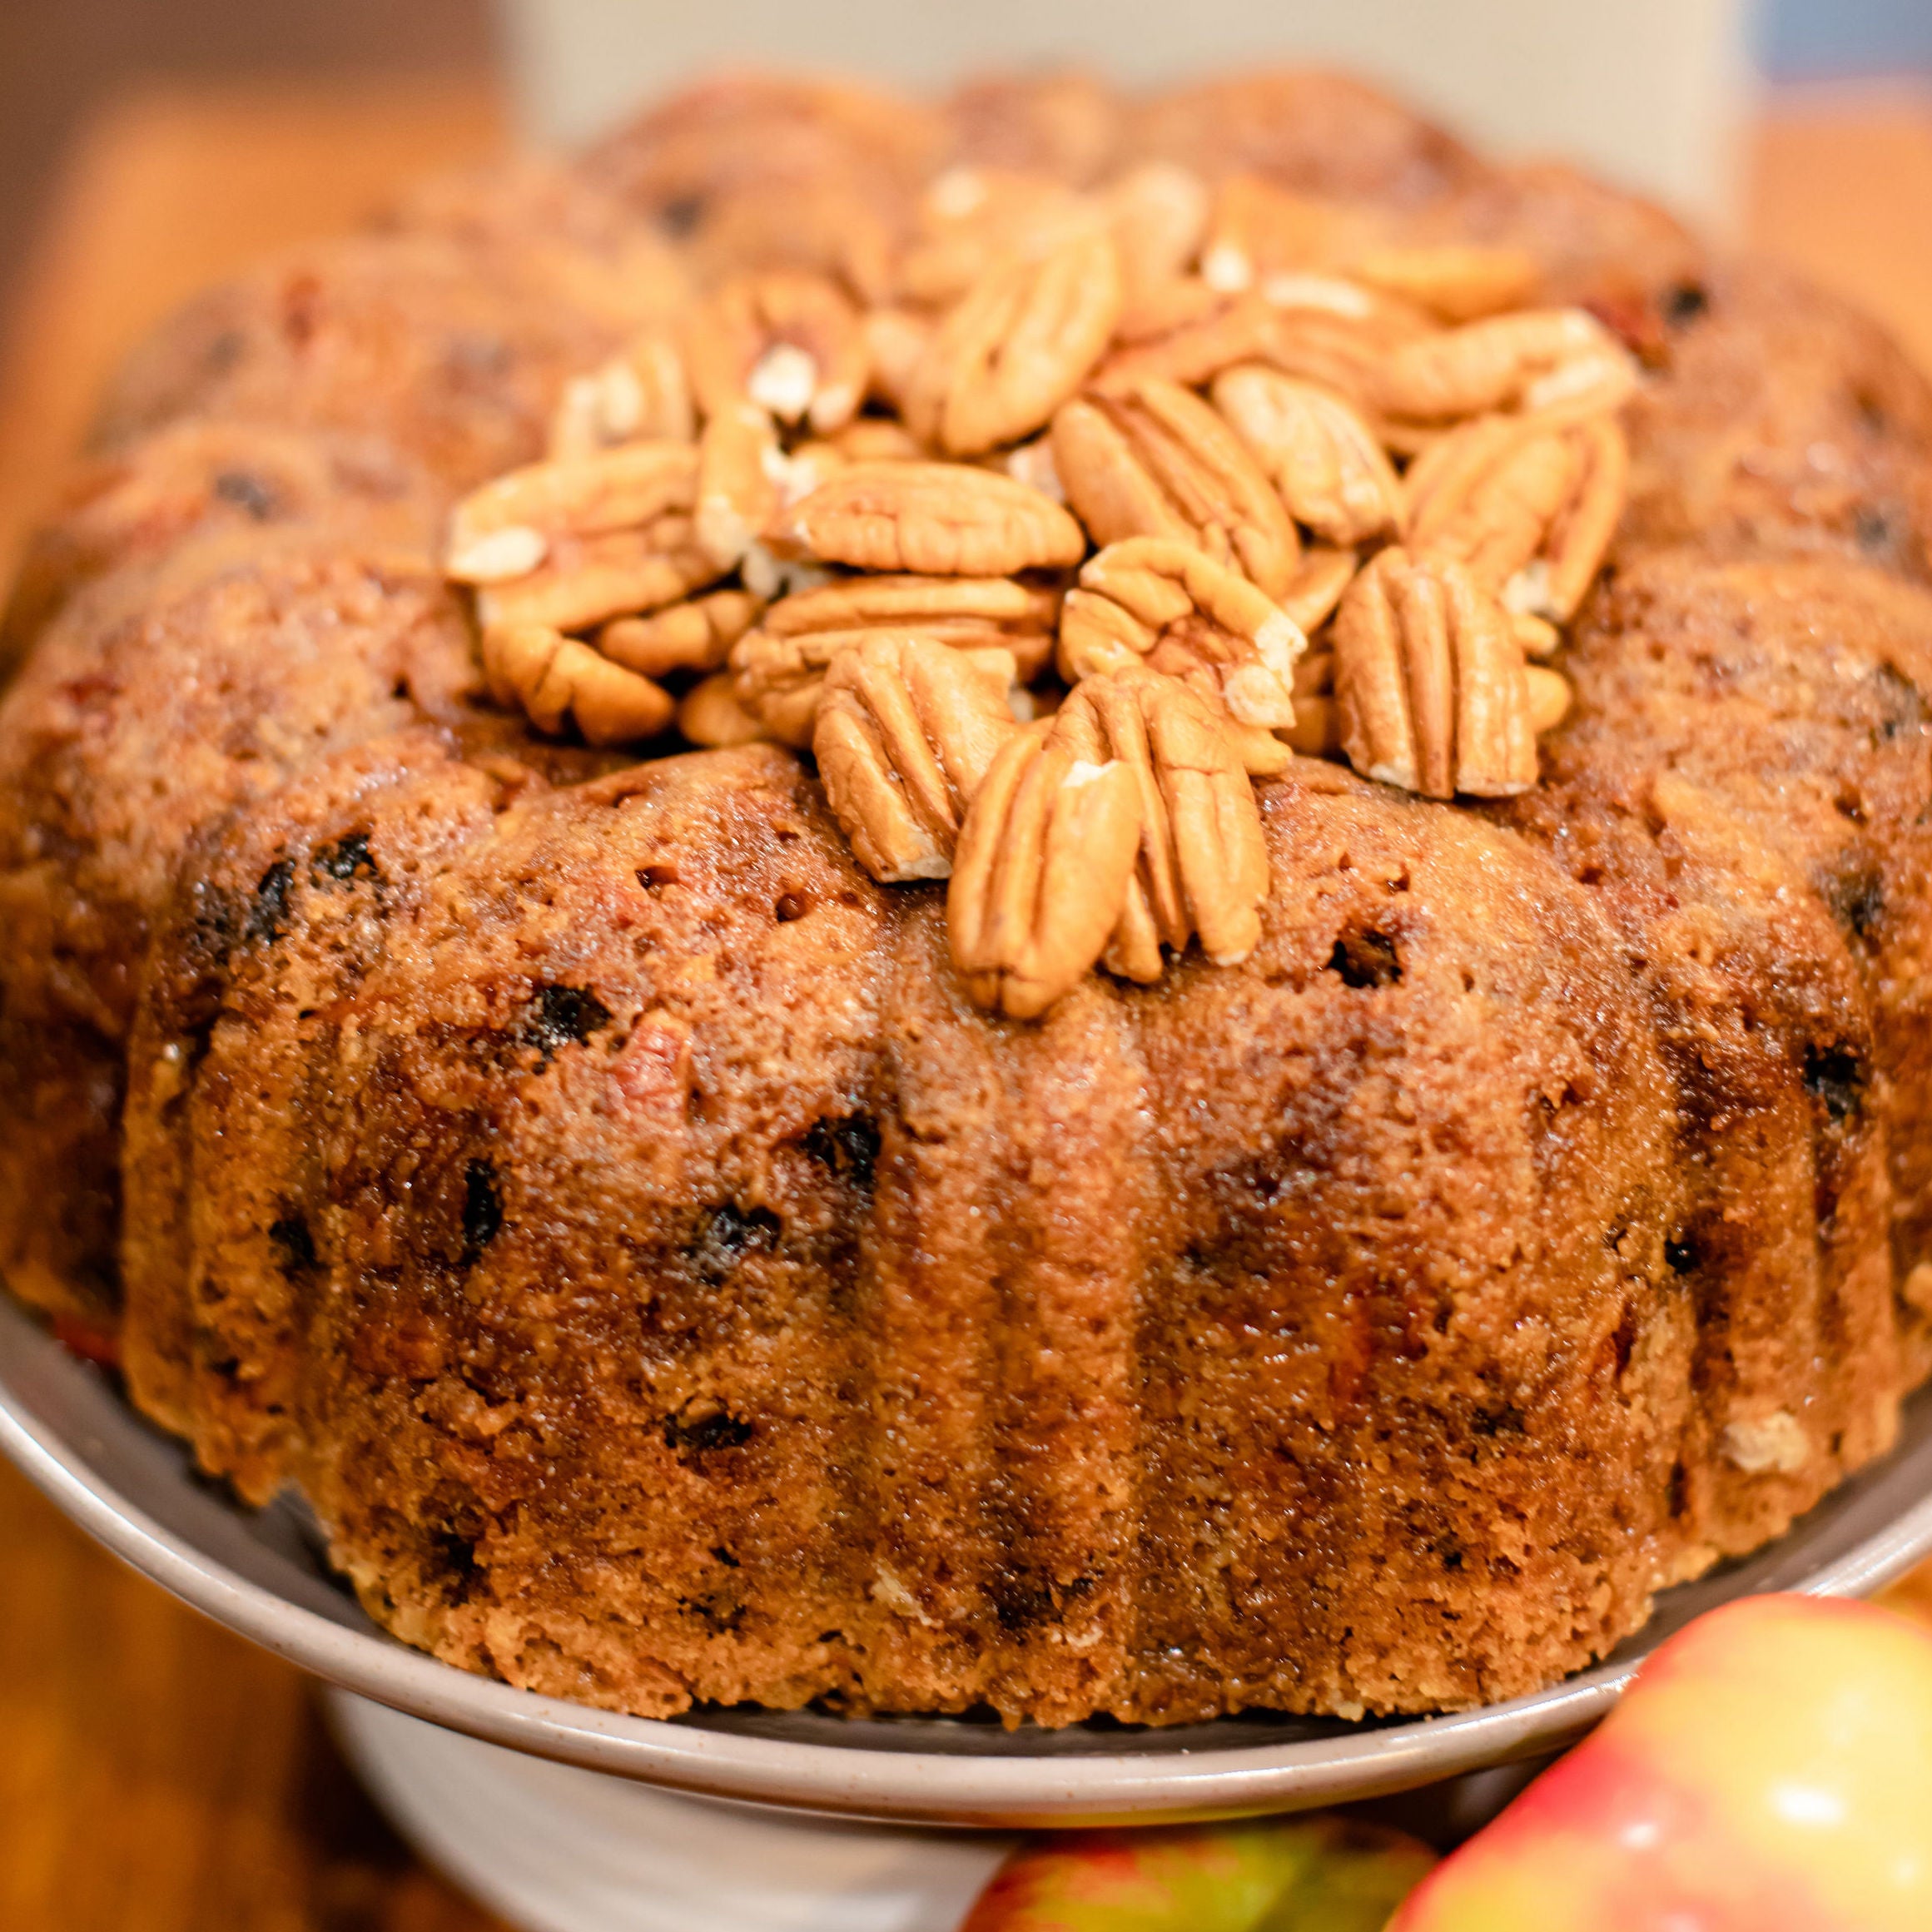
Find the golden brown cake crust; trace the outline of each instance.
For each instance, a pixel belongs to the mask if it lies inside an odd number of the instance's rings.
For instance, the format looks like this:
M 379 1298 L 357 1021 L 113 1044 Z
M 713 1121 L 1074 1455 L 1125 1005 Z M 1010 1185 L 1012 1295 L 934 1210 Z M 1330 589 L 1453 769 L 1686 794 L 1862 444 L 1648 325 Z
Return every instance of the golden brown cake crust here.
M 718 82 L 645 116 L 570 170 L 525 168 L 415 196 L 380 232 L 305 250 L 201 301 L 140 354 L 109 404 L 97 459 L 34 549 L 8 623 L 23 663 L 0 705 L 0 880 L 14 924 L 0 972 L 0 1267 L 30 1300 L 122 1334 L 132 1393 L 252 1500 L 300 1483 L 371 1612 L 405 1639 L 530 1688 L 654 1715 L 705 1701 L 1174 1722 L 1254 1706 L 1352 1714 L 1458 1706 L 1527 1691 L 1593 1659 L 1642 1622 L 1655 1589 L 1764 1541 L 1892 1439 L 1900 1395 L 1932 1368 L 1932 394 L 1870 325 L 1767 268 L 1711 257 L 1664 215 L 1556 168 L 1500 170 L 1353 82 L 1286 74 L 1129 102 L 1077 79 L 976 83 L 930 108 L 812 82 Z M 991 1018 L 965 996 L 936 888 L 877 886 L 855 862 L 806 762 L 762 744 L 641 764 L 541 743 L 483 699 L 468 618 L 430 563 L 452 494 L 536 452 L 557 390 L 728 261 L 823 267 L 874 296 L 927 180 L 962 161 L 1092 181 L 1146 155 L 1383 212 L 1415 241 L 1506 242 L 1536 261 L 1549 300 L 1588 304 L 1641 359 L 1628 513 L 1563 660 L 1577 701 L 1528 796 L 1483 809 L 1426 802 L 1309 758 L 1259 788 L 1272 877 L 1260 946 L 1235 967 L 1187 956 L 1150 988 L 1091 976 L 1036 1024 Z

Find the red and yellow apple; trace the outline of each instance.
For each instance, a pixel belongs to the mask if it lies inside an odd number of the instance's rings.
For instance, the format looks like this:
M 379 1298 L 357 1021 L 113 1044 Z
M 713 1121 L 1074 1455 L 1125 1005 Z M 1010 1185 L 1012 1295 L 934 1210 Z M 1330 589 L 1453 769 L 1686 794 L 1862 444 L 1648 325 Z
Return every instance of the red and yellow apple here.
M 976 1905 L 961 1932 L 1382 1932 L 1394 1906 L 1434 1861 L 1431 1852 L 1401 1834 L 1327 1815 L 1211 1826 L 1080 1833 L 1036 1842 L 1008 1862 Z
M 1421 1885 L 1397 1915 L 1388 1932 L 1926 1932 L 1932 1928 L 1932 1631 L 1871 1604 L 1793 1596 L 1745 1598 L 1698 1619 L 1653 1653 L 1605 1723 Z

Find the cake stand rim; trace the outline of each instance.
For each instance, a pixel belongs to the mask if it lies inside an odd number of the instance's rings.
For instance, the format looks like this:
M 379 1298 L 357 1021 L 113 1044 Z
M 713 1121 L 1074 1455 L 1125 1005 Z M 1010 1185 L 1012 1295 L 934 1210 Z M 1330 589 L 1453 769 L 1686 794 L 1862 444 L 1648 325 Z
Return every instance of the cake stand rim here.
M 518 1689 L 329 1617 L 246 1577 L 151 1513 L 102 1474 L 84 1447 L 34 1409 L 12 1373 L 24 1348 L 52 1352 L 35 1365 L 57 1384 L 91 1379 L 99 1398 L 122 1408 L 132 1428 L 147 1430 L 121 1396 L 8 1302 L 0 1308 L 0 1449 L 62 1512 L 108 1551 L 201 1614 L 330 1684 L 489 1743 L 697 1795 L 825 1815 L 899 1823 L 1002 1829 L 1173 1821 L 1288 1810 L 1378 1796 L 1563 1747 L 1607 1713 L 1641 1659 L 1611 1660 L 1537 1693 L 1473 1711 L 1394 1723 L 1352 1735 L 1264 1744 L 1074 1756 L 960 1754 L 774 1738 L 611 1712 Z M 1798 1587 L 1819 1594 L 1856 1595 L 1877 1588 L 1932 1549 L 1930 1492 Z

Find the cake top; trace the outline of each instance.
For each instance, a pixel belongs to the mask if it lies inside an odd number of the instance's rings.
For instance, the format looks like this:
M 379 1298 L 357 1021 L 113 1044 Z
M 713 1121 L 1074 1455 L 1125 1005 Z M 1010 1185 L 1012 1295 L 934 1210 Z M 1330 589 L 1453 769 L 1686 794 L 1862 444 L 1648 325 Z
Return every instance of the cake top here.
M 450 517 L 445 567 L 470 589 L 491 693 L 542 730 L 604 745 L 775 741 L 807 749 L 855 855 L 880 882 L 947 881 L 955 963 L 980 1003 L 1017 1018 L 1037 1016 L 1094 966 L 1146 983 L 1194 939 L 1220 964 L 1252 951 L 1269 882 L 1252 785 L 1300 756 L 1343 756 L 1365 777 L 1438 799 L 1520 794 L 1537 782 L 1537 735 L 1562 719 L 1570 693 L 1551 658 L 1595 576 L 1622 512 L 1629 459 L 1617 413 L 1636 385 L 1633 356 L 1592 312 L 1547 303 L 1537 262 L 1521 247 L 1416 236 L 1397 205 L 1291 190 L 1236 164 L 1219 176 L 1126 151 L 1070 180 L 1066 166 L 954 165 L 929 172 L 901 230 L 866 260 L 776 266 L 757 233 L 681 239 L 689 291 L 614 358 L 566 385 L 544 457 L 474 489 Z M 774 92 L 742 126 L 729 88 L 678 105 L 699 145 L 774 140 L 792 121 L 862 154 L 896 143 L 886 106 L 806 87 Z M 862 200 L 866 168 L 855 160 L 773 184 L 772 209 L 803 218 L 825 195 Z

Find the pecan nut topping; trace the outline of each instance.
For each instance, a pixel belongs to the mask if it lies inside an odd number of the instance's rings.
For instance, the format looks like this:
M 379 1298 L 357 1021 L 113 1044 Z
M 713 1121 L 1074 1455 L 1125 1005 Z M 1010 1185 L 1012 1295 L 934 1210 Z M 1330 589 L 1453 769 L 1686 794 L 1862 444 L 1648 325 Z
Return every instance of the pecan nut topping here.
M 707 748 L 721 748 L 767 740 L 771 735 L 760 720 L 743 708 L 737 698 L 734 678 L 728 672 L 721 672 L 698 681 L 678 703 L 676 722 L 679 732 L 691 744 Z
M 781 500 L 780 476 L 784 464 L 775 424 L 765 410 L 752 402 L 737 400 L 727 401 L 708 417 L 700 443 L 693 529 L 699 548 L 721 573 L 737 567 L 778 510 Z
M 1447 324 L 1459 325 L 1528 305 L 1537 291 L 1542 276 L 1535 259 L 1522 250 L 1505 246 L 1446 243 L 1381 246 L 1358 254 L 1348 264 L 1348 276 L 1382 293 L 1413 303 Z
M 551 542 L 543 566 L 514 580 L 484 585 L 477 592 L 478 618 L 484 623 L 540 623 L 568 632 L 598 626 L 614 618 L 658 609 L 714 581 L 719 572 L 697 545 L 689 515 L 670 514 L 639 529 L 620 530 L 584 538 L 563 537 Z
M 1213 403 L 1255 457 L 1294 520 L 1336 545 L 1356 545 L 1394 529 L 1401 513 L 1401 486 L 1392 464 L 1371 427 L 1348 402 L 1319 385 L 1252 363 L 1228 369 L 1213 380 Z
M 904 620 L 863 620 L 823 630 L 786 630 L 794 618 L 789 606 L 818 594 L 807 590 L 802 597 L 786 597 L 772 607 L 764 626 L 738 639 L 729 655 L 739 701 L 780 743 L 803 747 L 811 743 L 827 672 L 843 653 L 872 643 L 882 633 L 904 628 Z M 1019 672 L 1011 638 L 996 627 L 964 624 L 949 634 L 938 626 L 919 624 L 915 633 L 937 646 L 1000 672 L 1001 691 L 1011 687 Z
M 1363 206 L 1299 192 L 1250 173 L 1228 177 L 1218 191 L 1201 257 L 1203 277 L 1215 289 L 1232 293 L 1255 287 L 1278 274 L 1331 266 L 1372 245 L 1378 237 L 1382 218 Z
M 902 415 L 906 402 L 932 340 L 935 325 L 928 317 L 911 309 L 887 307 L 868 310 L 862 322 L 870 369 L 869 395 L 888 408 Z
M 1252 951 L 1260 936 L 1260 908 L 1269 892 L 1269 865 L 1254 788 L 1220 718 L 1199 696 L 1177 680 L 1140 669 L 1084 679 L 1055 716 L 1051 737 L 1090 765 L 1118 761 L 1133 772 L 1140 802 L 1140 843 L 1136 876 L 1104 961 L 1110 971 L 1147 984 L 1160 979 L 1165 947 L 1180 952 L 1196 934 L 1214 964 L 1236 964 Z
M 673 701 L 658 685 L 609 661 L 589 647 L 540 623 L 485 624 L 481 637 L 481 660 L 491 694 L 499 704 L 520 707 L 539 729 L 554 735 L 573 723 L 587 743 L 603 747 L 645 740 L 662 731 L 673 719 Z
M 1140 325 L 1135 339 L 1110 355 L 1094 377 L 1093 388 L 1112 391 L 1156 376 L 1191 385 L 1204 385 L 1236 363 L 1261 363 L 1322 385 L 1360 405 L 1371 403 L 1385 358 L 1398 345 L 1439 334 L 1426 315 L 1341 276 L 1301 272 L 1270 276 L 1261 288 L 1203 300 L 1189 284 L 1187 300 L 1169 292 L 1177 312 L 1165 330 Z
M 919 638 L 886 633 L 839 653 L 827 673 L 812 743 L 828 800 L 860 862 L 882 883 L 948 877 L 961 817 L 996 754 L 1018 729 L 1006 701 L 1011 668 L 991 661 L 998 653 L 964 653 Z
M 1408 423 L 1447 426 L 1472 416 L 1494 412 L 1579 415 L 1612 410 L 1627 400 L 1636 385 L 1636 365 L 1602 324 L 1582 310 L 1535 310 L 1497 315 L 1401 345 L 1388 353 L 1375 377 L 1373 400 L 1388 417 Z
M 961 653 L 991 652 L 1023 680 L 1038 674 L 1051 650 L 1059 596 L 1006 579 L 933 579 L 910 575 L 844 579 L 782 598 L 767 610 L 759 629 L 743 638 L 731 653 L 740 701 L 781 741 L 802 747 L 810 743 L 826 670 L 839 655 L 884 632 L 908 632 Z
M 615 445 L 646 440 L 689 443 L 695 436 L 695 420 L 681 355 L 674 340 L 665 331 L 648 330 L 636 337 L 624 350 L 592 374 L 568 380 L 550 422 L 548 453 L 554 459 L 580 458 Z
M 1294 750 L 1309 757 L 1324 757 L 1343 752 L 1342 719 L 1334 688 L 1334 653 L 1313 652 L 1297 666 L 1295 686 L 1296 723 L 1284 736 Z M 1574 698 L 1569 682 L 1562 674 L 1543 666 L 1531 663 L 1525 669 L 1531 731 L 1537 738 L 1555 728 L 1568 713 Z
M 1568 681 L 1562 673 L 1542 665 L 1529 664 L 1525 670 L 1532 733 L 1539 738 L 1557 727 L 1568 713 L 1573 701 L 1573 693 Z
M 882 628 L 907 629 L 956 647 L 1003 647 L 1013 652 L 1023 681 L 1037 676 L 1052 651 L 1060 601 L 1058 592 L 1004 578 L 976 579 L 888 574 L 843 579 L 788 597 L 770 608 L 762 626 L 769 636 L 792 638 Z
M 1126 171 L 1098 195 L 1080 192 L 1050 175 L 985 166 L 956 166 L 936 178 L 921 202 L 916 233 L 900 265 L 899 291 L 903 299 L 921 305 L 942 306 L 960 300 L 991 269 L 1015 255 L 1036 259 L 1080 236 L 1110 229 L 1118 246 L 1123 280 L 1130 300 L 1181 274 L 1198 251 L 1209 211 L 1209 191 L 1191 170 L 1156 161 Z
M 1262 806 L 1249 782 L 1317 754 L 1433 797 L 1507 795 L 1535 781 L 1537 738 L 1568 714 L 1571 685 L 1547 664 L 1597 575 L 1622 511 L 1630 457 L 1615 415 L 1636 376 L 1615 334 L 1585 311 L 1548 306 L 1530 252 L 1453 239 L 1430 216 L 1278 185 L 1240 141 L 1145 151 L 1218 155 L 1208 180 L 1166 158 L 1130 165 L 1117 105 L 1071 144 L 1037 121 L 968 141 L 946 115 L 910 127 L 843 90 L 797 89 L 781 128 L 730 107 L 767 94 L 748 83 L 647 141 L 624 143 L 630 205 L 658 214 L 672 238 L 598 256 L 594 312 L 621 352 L 563 386 L 548 456 L 469 494 L 449 519 L 445 573 L 469 590 L 490 690 L 543 730 L 626 743 L 675 725 L 692 745 L 777 742 L 816 753 L 818 778 L 860 863 L 887 882 L 946 877 L 954 954 L 971 996 L 998 1013 L 1038 1015 L 1095 963 L 1144 982 L 1197 939 L 1209 961 L 1237 961 L 1256 944 L 1269 880 Z M 1045 88 L 1085 127 L 1092 95 Z
M 914 235 L 898 265 L 897 291 L 901 300 L 928 309 L 948 305 L 963 298 L 987 272 L 1015 254 L 1037 258 L 1068 238 L 1098 226 L 1097 212 L 1090 199 L 1051 176 L 989 166 L 956 166 L 936 176 L 920 201 Z
M 1463 565 L 1391 546 L 1363 570 L 1344 598 L 1334 627 L 1335 683 L 1343 747 L 1356 768 L 1369 777 L 1433 797 L 1507 796 L 1529 789 L 1537 781 L 1537 752 L 1523 657 L 1502 606 L 1483 592 Z
M 621 445 L 586 457 L 542 462 L 510 472 L 473 492 L 456 505 L 449 521 L 444 569 L 451 579 L 477 587 L 479 614 L 484 623 L 538 623 L 567 631 L 673 603 L 720 574 L 695 544 L 690 514 L 695 494 L 698 455 L 693 447 L 665 442 Z
M 1481 588 L 1502 596 L 1511 609 L 1558 622 L 1569 620 L 1602 562 L 1622 509 L 1628 469 L 1627 445 L 1619 425 L 1605 416 L 1574 423 L 1490 416 L 1478 419 L 1444 438 L 1413 464 L 1406 484 L 1405 540 L 1413 549 L 1464 563 Z
M 927 444 L 958 456 L 972 456 L 1023 439 L 1045 425 L 1059 405 L 1077 390 L 1107 348 L 1124 305 L 1120 251 L 1111 233 L 1103 228 L 1071 237 L 1039 259 L 1011 256 L 990 269 L 944 319 L 924 354 L 902 400 L 908 425 Z
M 1295 665 L 1294 694 L 1297 721 L 1283 736 L 1296 752 L 1309 757 L 1325 757 L 1342 752 L 1340 715 L 1334 693 L 1334 655 L 1332 648 L 1313 649 Z
M 1126 304 L 1130 309 L 1181 276 L 1199 251 L 1211 211 L 1211 196 L 1204 181 L 1190 170 L 1170 162 L 1152 161 L 1129 170 L 1110 186 L 1104 199 L 1120 252 Z
M 1311 635 L 1332 616 L 1356 572 L 1359 560 L 1355 550 L 1318 545 L 1306 550 L 1294 577 L 1279 600 L 1282 609 L 1303 633 Z
M 1283 373 L 1323 386 L 1365 410 L 1372 409 L 1376 380 L 1385 353 L 1357 323 L 1319 305 L 1290 309 L 1275 315 L 1263 346 L 1262 360 Z M 1388 422 L 1378 416 L 1376 426 L 1385 444 L 1393 448 L 1401 445 L 1400 435 L 1392 438 Z
M 1068 746 L 1049 742 L 1050 720 L 1018 732 L 994 759 L 966 812 L 957 843 L 946 903 L 952 957 L 970 996 L 985 1009 L 1018 1019 L 1036 1018 L 1078 984 L 1099 959 L 1120 923 L 1139 861 L 1141 797 L 1132 772 L 1121 762 L 1098 764 L 1080 759 Z
M 800 446 L 791 454 L 793 462 L 828 449 L 836 453 L 840 465 L 847 466 L 864 462 L 920 459 L 925 452 L 899 422 L 882 418 L 861 417 L 827 440 L 813 441 Z
M 1086 535 L 1066 509 L 1038 491 L 991 469 L 943 463 L 889 461 L 860 463 L 832 477 L 782 516 L 772 535 L 774 549 L 862 570 L 947 576 L 998 577 L 1033 569 L 1070 568 L 1086 553 Z
M 764 607 L 758 598 L 742 589 L 723 589 L 694 598 L 648 616 L 622 617 L 603 625 L 597 635 L 597 648 L 612 661 L 648 678 L 656 678 L 678 670 L 714 670 L 724 663 L 732 646 L 756 623 Z
M 1102 371 L 1114 367 L 1117 357 L 1130 349 L 1172 336 L 1176 331 L 1226 314 L 1233 305 L 1225 295 L 1213 289 L 1197 273 L 1185 273 L 1141 292 L 1129 301 L 1116 327 L 1115 340 L 1121 347 L 1112 351 Z M 1172 371 L 1155 369 L 1141 373 L 1168 375 L 1172 380 Z M 1096 372 L 1095 385 L 1101 383 L 1102 375 Z
M 1597 574 L 1622 516 L 1627 494 L 1630 460 L 1628 442 L 1620 423 L 1612 416 L 1589 417 L 1572 428 L 1570 436 L 1582 450 L 1582 474 L 1567 501 L 1548 529 L 1538 553 L 1503 585 L 1504 603 L 1522 620 L 1542 619 L 1551 623 L 1567 623 L 1575 614 Z
M 1055 415 L 1051 436 L 1055 468 L 1072 509 L 1102 546 L 1135 536 L 1170 539 L 1191 544 L 1217 560 L 1240 569 L 1271 598 L 1285 588 L 1299 561 L 1299 541 L 1282 500 L 1243 441 L 1203 399 L 1177 384 L 1155 380 L 1068 402 Z
M 736 702 L 772 738 L 801 750 L 810 746 L 827 668 L 840 651 L 853 648 L 873 633 L 864 631 L 844 631 L 795 638 L 776 637 L 760 628 L 747 634 L 730 650 L 729 663 Z
M 1138 660 L 1174 676 L 1206 668 L 1229 716 L 1243 723 L 1271 730 L 1292 725 L 1294 663 L 1306 648 L 1306 638 L 1284 612 L 1249 581 L 1186 544 L 1157 538 L 1135 538 L 1111 545 L 1090 559 L 1063 604 L 1058 656 L 1061 674 L 1071 683 L 1088 675 L 1130 668 Z
M 1096 390 L 1128 390 L 1151 379 L 1190 385 L 1204 384 L 1224 367 L 1267 355 L 1278 321 L 1274 311 L 1257 294 L 1231 299 L 1194 278 L 1174 284 L 1155 297 L 1144 298 L 1131 316 L 1123 318 L 1120 344 L 1095 373 L 1091 386 Z
M 544 461 L 512 470 L 474 489 L 455 506 L 449 519 L 444 564 L 445 574 L 454 581 L 474 584 L 496 584 L 526 576 L 544 564 L 559 537 L 589 538 L 639 529 L 668 514 L 690 511 L 696 498 L 698 452 L 686 445 L 659 442 L 630 445 L 579 458 Z
M 870 379 L 870 355 L 860 313 L 835 281 L 822 274 L 773 269 L 730 279 L 692 314 L 685 333 L 684 359 L 699 406 L 708 418 L 738 402 L 748 401 L 786 424 L 803 424 L 823 435 L 850 421 L 866 395 Z

